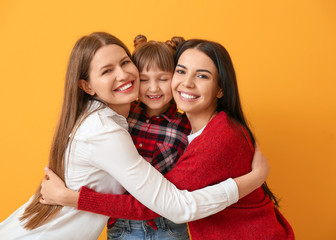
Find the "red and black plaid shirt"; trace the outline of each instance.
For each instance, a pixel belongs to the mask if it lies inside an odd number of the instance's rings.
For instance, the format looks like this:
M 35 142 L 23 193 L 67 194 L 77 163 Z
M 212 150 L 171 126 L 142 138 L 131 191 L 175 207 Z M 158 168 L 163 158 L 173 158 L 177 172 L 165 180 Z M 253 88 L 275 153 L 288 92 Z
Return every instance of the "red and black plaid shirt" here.
M 175 104 L 170 107 L 166 112 L 158 116 L 149 117 L 145 112 L 142 104 L 138 105 L 132 104 L 130 115 L 128 116 L 129 131 L 132 137 L 134 143 L 140 155 L 159 171 L 163 174 L 165 174 L 172 169 L 179 158 L 184 152 L 188 142 L 187 136 L 190 134 L 191 128 L 186 116 L 178 112 Z
M 140 155 L 159 171 L 164 175 L 172 169 L 177 161 L 184 152 L 188 142 L 187 136 L 190 134 L 191 128 L 190 124 L 186 116 L 177 111 L 176 103 L 174 104 L 164 113 L 157 116 L 149 117 L 145 112 L 143 104 L 132 103 L 129 118 L 128 116 L 129 131 L 132 137 L 134 143 Z M 112 227 L 116 219 L 110 219 L 107 227 Z

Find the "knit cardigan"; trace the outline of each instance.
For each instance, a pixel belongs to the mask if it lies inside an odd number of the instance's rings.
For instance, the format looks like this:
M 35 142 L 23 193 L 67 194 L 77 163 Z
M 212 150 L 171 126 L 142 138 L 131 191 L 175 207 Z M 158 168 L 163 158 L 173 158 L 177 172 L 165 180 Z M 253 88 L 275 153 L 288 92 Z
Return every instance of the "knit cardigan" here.
M 230 177 L 235 178 L 251 171 L 251 163 L 253 156 L 250 140 L 242 129 L 233 123 L 224 112 L 220 112 L 207 125 L 200 136 L 196 137 L 190 144 L 185 152 L 176 164 L 175 168 L 164 176 L 173 183 L 180 189 L 186 189 L 191 191 L 220 182 Z M 211 216 L 188 223 L 190 233 L 192 240 L 215 239 L 229 239 L 233 240 L 238 239 L 253 240 L 257 239 L 261 240 L 294 239 L 294 234 L 290 225 L 278 210 L 274 207 L 273 203 L 261 187 L 241 199 L 235 204 Z M 114 217 L 139 220 L 148 220 L 160 216 L 147 208 L 130 195 L 110 195 L 97 193 L 90 189 L 82 187 L 80 194 L 78 205 L 78 209 L 102 214 Z

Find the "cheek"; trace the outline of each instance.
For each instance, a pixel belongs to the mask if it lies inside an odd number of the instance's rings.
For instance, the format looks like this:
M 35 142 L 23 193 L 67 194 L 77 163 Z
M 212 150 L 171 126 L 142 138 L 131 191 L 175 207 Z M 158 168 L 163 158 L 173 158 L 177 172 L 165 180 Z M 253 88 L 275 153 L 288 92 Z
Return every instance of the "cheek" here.
M 169 82 L 167 82 L 161 85 L 160 87 L 164 92 L 165 94 L 170 95 L 172 94 L 172 85 L 170 80 Z
M 133 75 L 137 78 L 139 78 L 139 74 L 138 70 L 134 64 L 129 64 L 128 68 L 128 72 Z
M 146 84 L 140 82 L 139 91 L 139 96 L 147 94 L 146 93 L 146 88 L 147 90 L 146 85 Z
M 176 87 L 178 82 L 178 81 L 177 77 L 174 77 L 171 82 L 171 87 L 173 91 Z

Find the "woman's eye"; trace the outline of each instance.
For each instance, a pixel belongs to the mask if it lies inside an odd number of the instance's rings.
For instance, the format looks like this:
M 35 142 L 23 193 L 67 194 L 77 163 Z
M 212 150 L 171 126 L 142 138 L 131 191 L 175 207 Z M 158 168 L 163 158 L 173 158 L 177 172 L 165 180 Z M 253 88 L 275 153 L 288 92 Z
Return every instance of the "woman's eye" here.
M 164 82 L 169 80 L 167 79 L 159 79 L 159 81 L 163 81 Z
M 131 62 L 130 60 L 127 60 L 123 61 L 121 65 L 122 65 L 122 66 L 127 64 Z
M 140 82 L 145 82 L 149 80 L 144 79 L 140 79 Z
M 180 69 L 178 69 L 177 68 L 176 73 L 183 74 L 185 73 L 185 71 Z
M 108 73 L 111 72 L 111 69 L 108 69 L 106 70 L 101 74 L 104 75 Z
M 198 75 L 199 78 L 202 78 L 206 79 L 210 78 L 206 75 L 200 74 L 202 75 Z

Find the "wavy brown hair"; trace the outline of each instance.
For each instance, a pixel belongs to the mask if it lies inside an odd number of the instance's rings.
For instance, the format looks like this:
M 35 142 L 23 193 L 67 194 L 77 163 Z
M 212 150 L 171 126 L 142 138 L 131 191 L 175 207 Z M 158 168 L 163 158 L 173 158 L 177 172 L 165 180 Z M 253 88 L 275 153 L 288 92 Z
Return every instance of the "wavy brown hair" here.
M 56 128 L 51 146 L 49 157 L 49 168 L 53 170 L 64 182 L 65 178 L 64 176 L 65 168 L 65 155 L 67 147 L 71 145 L 71 140 L 68 136 L 75 131 L 77 126 L 79 126 L 81 121 L 89 114 L 88 111 L 92 96 L 86 93 L 79 87 L 78 83 L 80 79 L 89 81 L 90 64 L 95 54 L 101 47 L 112 44 L 116 44 L 124 49 L 129 57 L 131 57 L 130 53 L 126 46 L 117 38 L 105 32 L 96 32 L 86 36 L 81 37 L 76 43 L 71 53 L 67 69 L 65 83 L 63 103 L 59 120 Z M 40 192 L 41 186 L 39 186 L 36 191 L 31 201 L 20 219 L 21 221 L 26 220 L 24 227 L 27 229 L 34 229 L 46 223 L 60 212 L 63 206 L 58 206 L 44 205 L 39 202 L 41 196 Z

